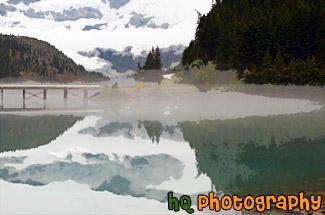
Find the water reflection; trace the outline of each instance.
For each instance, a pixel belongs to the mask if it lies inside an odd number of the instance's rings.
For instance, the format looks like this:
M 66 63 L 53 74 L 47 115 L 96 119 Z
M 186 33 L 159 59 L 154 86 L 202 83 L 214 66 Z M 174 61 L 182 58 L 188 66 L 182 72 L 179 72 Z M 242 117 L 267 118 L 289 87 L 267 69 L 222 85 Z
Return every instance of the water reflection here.
M 324 155 L 325 149 L 325 117 L 324 110 L 311 113 L 279 116 L 257 117 L 252 117 L 243 119 L 229 120 L 213 120 L 215 121 L 206 120 L 199 122 L 184 122 L 180 124 L 184 137 L 196 151 L 196 155 L 200 172 L 205 173 L 211 178 L 217 190 L 221 190 L 225 193 L 230 194 L 239 194 L 243 195 L 252 194 L 256 195 L 265 194 L 288 194 L 297 193 L 302 190 L 308 193 L 323 194 L 325 189 L 325 159 Z
M 32 116 L 30 117 L 14 115 L 0 115 L 0 153 L 6 151 L 20 150 L 34 148 L 43 145 L 47 144 L 53 140 L 75 124 L 77 121 L 82 119 L 81 117 L 73 116 Z
M 98 195 L 115 195 L 111 198 L 119 196 L 150 200 L 166 203 L 166 195 L 171 189 L 178 195 L 186 194 L 194 197 L 199 193 L 206 193 L 212 190 L 227 194 L 252 195 L 269 194 L 290 194 L 304 191 L 308 194 L 323 194 L 325 190 L 324 182 L 325 174 L 325 112 L 324 108 L 313 112 L 272 116 L 259 116 L 222 120 L 180 121 L 168 116 L 158 120 L 145 118 L 127 111 L 118 115 L 110 113 L 82 118 L 70 116 L 42 116 L 34 117 L 12 116 L 1 115 L 1 131 L 0 178 L 16 186 L 20 184 L 46 188 L 60 182 L 68 185 L 72 181 L 78 184 L 86 184 L 90 190 Z M 143 204 L 140 208 L 144 210 L 147 204 Z M 13 188 L 7 189 L 15 194 Z M 167 213 L 167 206 L 162 206 Z
M 79 134 L 87 135 L 88 134 L 92 135 L 96 137 L 110 137 L 108 136 L 115 137 L 122 136 L 129 139 L 134 139 L 137 135 L 145 139 L 150 139 L 154 143 L 159 143 L 161 136 L 165 139 L 171 139 L 175 141 L 183 141 L 182 132 L 175 121 L 171 121 L 164 125 L 158 121 L 152 121 L 146 120 L 142 121 L 140 120 L 129 122 L 117 122 L 119 121 L 112 122 L 108 122 L 112 119 L 104 117 L 97 122 L 95 126 L 86 128 L 79 131 Z
M 78 154 L 69 154 L 64 161 L 58 161 L 47 164 L 34 164 L 20 170 L 13 167 L 7 167 L 8 164 L 13 164 L 22 163 L 26 157 L 17 158 L 13 161 L 14 158 L 5 157 L 0 159 L 1 163 L 0 178 L 13 183 L 21 183 L 36 186 L 42 186 L 54 182 L 63 182 L 68 180 L 72 180 L 78 183 L 90 185 L 91 189 L 98 191 L 108 191 L 118 195 L 130 195 L 136 197 L 145 197 L 149 199 L 155 199 L 161 201 L 165 201 L 167 191 L 147 188 L 149 186 L 157 186 L 171 177 L 178 179 L 181 177 L 183 169 L 182 163 L 178 160 L 168 155 L 164 154 L 145 156 L 135 156 L 137 157 L 124 156 L 121 160 L 116 154 L 112 160 L 105 154 L 98 154 L 84 153 L 80 156 L 85 159 L 85 164 L 74 161 L 73 156 L 78 156 Z
M 255 173 L 254 175 L 244 179 L 238 175 L 233 184 L 236 192 L 244 194 L 252 193 L 257 194 L 266 194 L 270 193 L 279 194 L 286 194 L 297 193 L 304 191 L 311 195 L 312 194 L 323 194 L 325 186 L 324 184 L 325 174 L 325 160 L 324 156 L 325 148 L 325 136 L 321 136 L 313 139 L 305 137 L 293 139 L 278 146 L 274 138 L 272 136 L 269 146 L 261 146 L 256 143 L 250 143 L 242 145 L 242 152 L 238 154 L 236 162 L 242 163 Z
M 211 187 L 210 179 L 206 175 L 198 176 L 194 151 L 190 147 L 188 143 L 183 140 L 181 132 L 175 120 L 158 121 L 140 120 L 134 115 L 129 113 L 124 115 L 107 114 L 95 117 L 91 116 L 79 121 L 61 135 L 59 133 L 55 140 L 46 145 L 39 147 L 21 151 L 0 153 L 0 178 L 13 184 L 23 184 L 38 187 L 47 187 L 53 183 L 73 181 L 79 184 L 87 184 L 92 191 L 105 194 L 109 193 L 119 196 L 129 196 L 162 202 L 166 202 L 167 194 L 172 189 L 178 197 L 184 194 L 194 195 L 198 193 L 208 191 Z M 164 206 L 164 212 L 168 208 Z

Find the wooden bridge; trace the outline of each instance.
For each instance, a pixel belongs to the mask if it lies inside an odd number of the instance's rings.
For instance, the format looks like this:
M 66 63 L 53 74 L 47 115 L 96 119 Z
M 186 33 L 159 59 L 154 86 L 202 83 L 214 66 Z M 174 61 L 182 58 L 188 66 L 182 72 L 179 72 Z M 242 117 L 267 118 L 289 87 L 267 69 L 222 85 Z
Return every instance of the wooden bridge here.
M 98 85 L 59 85 L 61 84 L 53 85 L 48 84 L 46 85 L 1 85 L 0 83 L 1 101 L 1 106 L 2 110 L 4 107 L 3 103 L 5 90 L 6 91 L 11 90 L 20 90 L 22 91 L 23 101 L 23 107 L 25 110 L 26 106 L 26 99 L 29 99 L 33 97 L 36 97 L 43 100 L 44 102 L 44 108 L 46 108 L 47 92 L 49 90 L 62 90 L 63 92 L 63 97 L 65 106 L 67 106 L 68 92 L 70 90 L 83 90 L 83 96 L 85 103 L 85 105 L 87 105 L 88 95 L 88 91 L 91 90 L 100 90 L 102 86 Z M 33 90 L 39 90 L 40 92 L 35 94 L 30 91 Z

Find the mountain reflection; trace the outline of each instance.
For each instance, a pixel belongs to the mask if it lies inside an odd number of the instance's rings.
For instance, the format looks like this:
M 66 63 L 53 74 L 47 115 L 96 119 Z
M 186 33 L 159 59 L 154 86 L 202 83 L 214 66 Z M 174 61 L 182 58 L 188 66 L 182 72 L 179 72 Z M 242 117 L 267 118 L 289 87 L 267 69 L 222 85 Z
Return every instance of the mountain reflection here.
M 75 139 L 91 138 L 95 142 L 88 142 L 83 145 L 78 143 L 72 144 L 65 142 L 44 150 L 52 160 L 51 149 L 62 155 L 45 164 L 36 163 L 25 166 L 21 169 L 16 166 L 23 165 L 28 156 L 20 157 L 1 156 L 0 161 L 0 178 L 12 183 L 20 183 L 41 186 L 54 182 L 72 180 L 78 183 L 89 185 L 92 190 L 100 192 L 106 191 L 119 195 L 127 195 L 162 201 L 166 201 L 167 188 L 157 188 L 172 178 L 176 181 L 184 177 L 186 168 L 190 167 L 197 178 L 205 174 L 211 181 L 217 191 L 221 191 L 226 194 L 252 195 L 271 194 L 291 194 L 303 191 L 309 194 L 317 194 L 324 191 L 325 165 L 325 118 L 324 109 L 315 112 L 298 114 L 258 117 L 251 117 L 229 120 L 210 120 L 177 122 L 171 119 L 157 120 L 140 120 L 132 115 L 119 116 L 107 115 L 97 118 L 87 118 L 75 130 Z M 33 148 L 50 142 L 76 123 L 81 118 L 68 116 L 52 116 L 28 117 L 1 116 L 1 151 Z M 184 162 L 190 154 L 182 154 L 184 149 L 193 156 L 188 164 Z M 103 153 L 91 153 L 97 147 L 102 147 Z M 85 147 L 90 151 L 80 152 L 76 147 Z M 113 143 L 117 138 L 122 136 L 121 143 Z M 133 150 L 138 150 L 134 156 L 127 155 Z M 169 141 L 169 145 L 159 148 L 160 145 Z M 147 147 L 156 151 L 148 150 L 143 154 Z M 159 144 L 146 144 L 154 141 Z
M 325 165 L 325 159 L 323 155 L 325 151 L 325 118 L 324 109 L 317 112 L 286 115 L 259 117 L 253 117 L 231 120 L 204 120 L 197 122 L 190 121 L 180 122 L 175 125 L 164 124 L 158 121 L 138 121 L 138 129 L 144 128 L 147 136 L 154 142 L 159 142 L 162 136 L 169 134 L 170 139 L 177 139 L 180 135 L 174 135 L 179 129 L 184 138 L 195 151 L 199 171 L 208 175 L 211 179 L 216 189 L 228 194 L 234 193 L 243 195 L 252 194 L 256 195 L 265 194 L 283 194 L 297 193 L 303 190 L 308 193 L 318 193 L 324 189 Z M 125 130 L 126 126 L 121 126 L 120 131 L 114 130 L 116 135 L 122 132 L 123 136 L 132 136 L 131 133 L 140 133 L 134 126 L 128 125 L 129 130 Z M 117 124 L 114 122 L 96 129 L 100 131 Z
M 59 161 L 48 164 L 38 164 L 29 166 L 24 169 L 19 170 L 14 167 L 9 167 L 6 165 L 21 163 L 25 158 L 0 158 L 0 178 L 13 183 L 21 183 L 36 186 L 42 186 L 54 182 L 63 182 L 68 180 L 72 180 L 81 184 L 86 184 L 90 185 L 91 189 L 98 191 L 108 191 L 120 195 L 130 195 L 136 197 L 145 197 L 149 199 L 155 199 L 161 201 L 165 201 L 167 191 L 147 188 L 149 186 L 156 186 L 167 180 L 171 177 L 178 179 L 181 177 L 183 169 L 182 163 L 178 160 L 168 155 L 164 154 L 136 157 L 124 156 L 122 162 L 117 155 L 112 161 L 106 154 L 97 154 L 85 153 L 80 156 L 86 160 L 86 164 L 71 161 L 73 155 L 69 154 L 64 161 Z
M 79 133 L 85 135 L 89 134 L 95 137 L 115 137 L 122 136 L 129 139 L 133 139 L 137 136 L 141 137 L 145 139 L 149 138 L 153 143 L 159 143 L 161 137 L 167 139 L 171 139 L 177 141 L 183 140 L 180 129 L 176 123 L 170 122 L 164 125 L 161 121 L 138 120 L 131 120 L 131 118 L 129 122 L 122 122 L 114 121 L 112 122 L 110 118 L 105 117 L 98 121 L 96 125 L 80 130 Z
M 0 139 L 1 137 L 0 146 L 0 153 L 6 151 L 11 151 L 27 149 L 33 148 L 47 144 L 55 139 L 65 131 L 74 125 L 77 121 L 82 119 L 81 117 L 71 116 L 32 116 L 4 115 L 0 115 Z
M 112 122 L 97 129 L 93 127 L 89 127 L 81 130 L 81 131 L 78 132 L 81 134 L 90 134 L 97 137 L 114 136 L 123 136 L 126 138 L 128 138 L 133 139 L 134 137 L 131 133 L 132 128 L 133 130 L 133 126 L 131 123 L 123 122 L 125 123 L 116 122 Z

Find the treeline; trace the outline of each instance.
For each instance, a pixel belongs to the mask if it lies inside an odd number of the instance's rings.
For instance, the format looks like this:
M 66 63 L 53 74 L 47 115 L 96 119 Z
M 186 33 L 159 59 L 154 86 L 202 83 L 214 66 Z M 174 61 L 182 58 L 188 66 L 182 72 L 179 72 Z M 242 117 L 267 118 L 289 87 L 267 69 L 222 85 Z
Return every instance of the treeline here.
M 11 35 L 4 35 L 0 34 L 0 78 L 13 77 L 23 77 L 26 79 L 52 81 L 64 82 L 77 81 L 97 81 L 107 79 L 100 74 L 93 72 L 87 72 L 83 66 L 77 64 L 71 59 L 66 56 L 60 51 L 53 46 L 45 42 L 30 38 L 24 37 L 18 37 Z
M 161 70 L 162 65 L 161 58 L 160 50 L 158 46 L 156 48 L 152 47 L 152 49 L 147 56 L 145 61 L 144 66 L 141 66 L 141 64 L 139 61 L 138 66 L 138 70 Z
M 325 81 L 325 0 L 217 0 L 212 6 L 211 11 L 206 15 L 199 14 L 199 18 L 195 38 L 184 52 L 182 60 L 183 65 L 189 65 L 197 59 L 201 59 L 206 63 L 209 61 L 214 61 L 219 69 L 236 69 L 238 77 L 249 83 L 265 84 L 268 83 L 277 84 L 316 85 L 324 85 Z

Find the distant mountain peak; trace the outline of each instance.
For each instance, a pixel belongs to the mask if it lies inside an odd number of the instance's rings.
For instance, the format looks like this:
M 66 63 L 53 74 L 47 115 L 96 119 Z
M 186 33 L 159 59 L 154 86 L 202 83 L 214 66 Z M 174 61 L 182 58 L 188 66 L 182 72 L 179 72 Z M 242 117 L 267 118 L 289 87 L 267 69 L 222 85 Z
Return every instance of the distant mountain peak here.
M 70 0 L 66 1 L 50 0 L 10 0 L 5 2 L 0 0 L 0 33 L 28 36 L 46 41 L 56 46 L 75 61 L 83 65 L 88 69 L 94 70 L 106 66 L 106 62 L 98 58 L 90 58 L 78 54 L 78 52 L 90 52 L 98 48 L 115 50 L 122 53 L 125 47 L 132 46 L 132 55 L 141 55 L 142 51 L 150 49 L 153 46 L 159 45 L 159 47 L 164 48 L 179 44 L 185 45 L 189 43 L 195 31 L 197 19 L 196 9 L 202 12 L 207 12 L 211 7 L 211 0 L 200 1 L 194 0 L 164 0 L 160 1 L 154 0 Z

